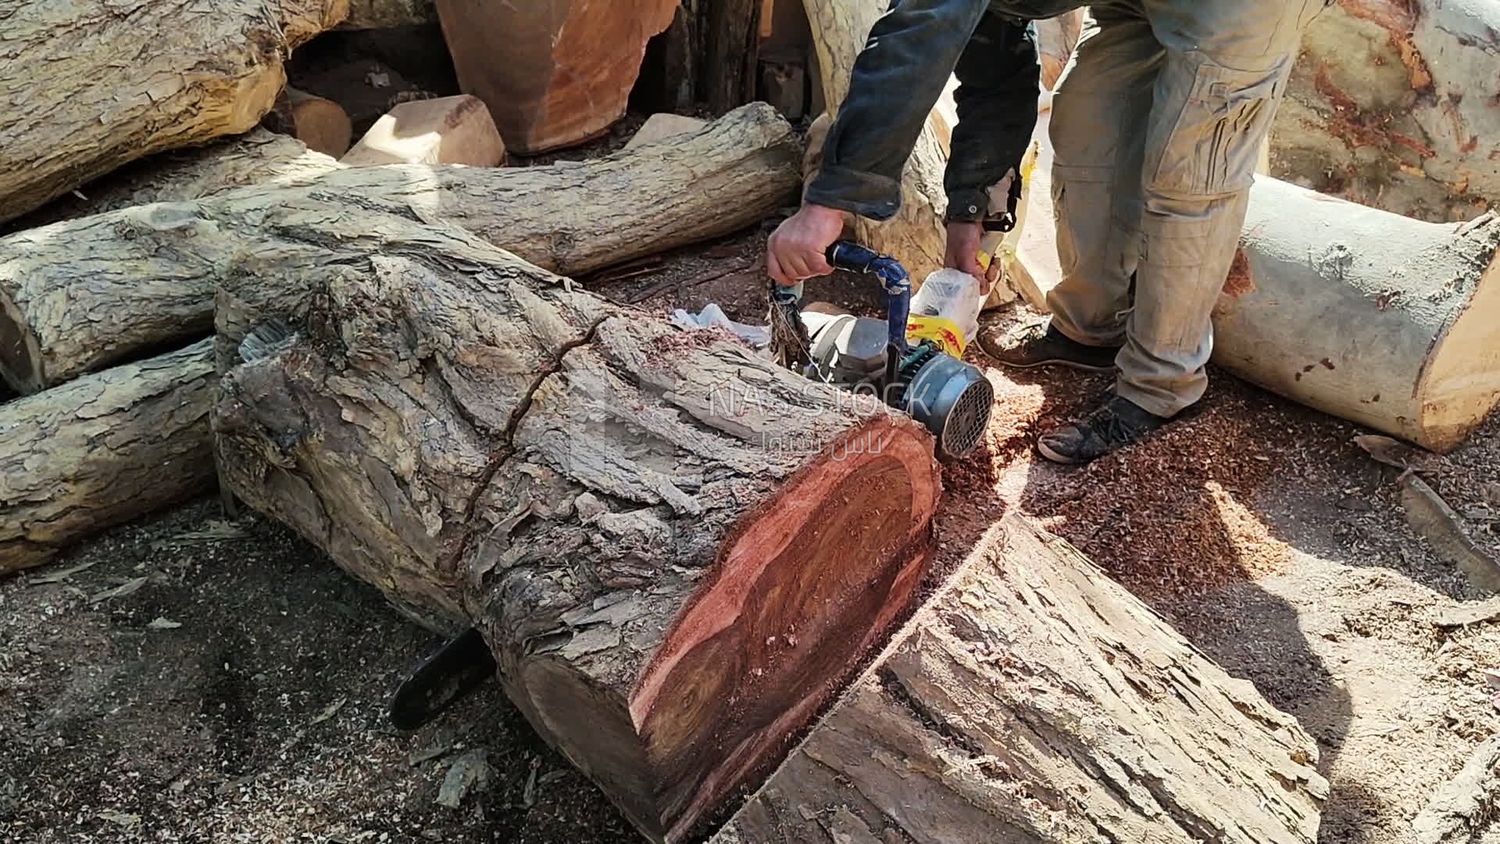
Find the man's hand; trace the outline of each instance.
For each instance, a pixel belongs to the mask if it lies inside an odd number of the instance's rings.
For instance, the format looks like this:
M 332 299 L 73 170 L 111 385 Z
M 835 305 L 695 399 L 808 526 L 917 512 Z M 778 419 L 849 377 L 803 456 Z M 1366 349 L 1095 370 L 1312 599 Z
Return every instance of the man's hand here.
M 776 283 L 790 287 L 805 279 L 830 274 L 833 270 L 826 258 L 827 249 L 843 234 L 845 212 L 823 206 L 806 203 L 797 213 L 783 222 L 769 238 L 767 256 L 767 272 Z
M 979 257 L 984 230 L 981 222 L 948 222 L 944 266 L 965 272 L 973 276 L 980 282 L 980 292 L 987 296 L 993 284 L 998 278 L 1000 269 L 998 259 L 993 256 L 988 270 L 981 266 Z

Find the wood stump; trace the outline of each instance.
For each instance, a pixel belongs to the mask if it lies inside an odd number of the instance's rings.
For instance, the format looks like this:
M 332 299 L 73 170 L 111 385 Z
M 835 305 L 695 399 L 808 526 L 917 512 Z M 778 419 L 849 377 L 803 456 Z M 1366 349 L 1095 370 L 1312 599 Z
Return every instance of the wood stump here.
M 348 0 L 184 0 L 77 0 L 63 4 L 7 0 L 0 1 L 0 56 L 6 56 L 0 76 L 0 148 L 0 222 L 12 219 L 124 164 L 153 153 L 250 131 L 273 105 L 285 81 L 283 62 L 291 49 L 339 22 L 347 14 Z
M 215 284 L 251 263 L 267 262 L 289 274 L 305 254 L 319 254 L 316 239 L 331 230 L 356 241 L 390 221 L 448 220 L 541 266 L 565 273 L 580 273 L 724 234 L 758 222 L 796 197 L 801 146 L 790 126 L 770 108 L 760 103 L 731 112 L 702 131 L 606 158 L 534 168 L 498 169 L 408 165 L 341 169 L 299 186 L 234 191 L 197 202 L 131 208 L 0 238 L 0 376 L 23 392 L 33 392 L 166 344 L 190 341 L 209 333 Z M 286 274 L 268 295 L 296 281 Z
M 1012 515 L 988 535 L 943 592 L 922 609 L 908 628 L 718 836 L 712 844 L 840 844 L 844 842 L 938 844 L 1066 844 L 1074 842 L 1308 844 L 1316 840 L 1320 808 L 1329 787 L 1315 768 L 1316 744 L 1294 719 L 1272 708 L 1247 681 L 1233 679 L 1069 545 Z
M 48 562 L 60 549 L 86 536 L 129 521 L 211 489 L 214 477 L 208 420 L 216 384 L 211 343 L 205 340 L 189 348 L 97 373 L 43 393 L 0 404 L 0 575 Z
M 932 550 L 931 520 L 940 493 L 931 439 L 919 425 L 876 404 L 794 376 L 719 333 L 683 333 L 641 312 L 619 308 L 453 229 L 413 226 L 356 245 L 325 237 L 325 255 L 299 270 L 307 307 L 285 314 L 301 326 L 295 339 L 230 371 L 214 415 L 220 464 L 228 487 L 245 502 L 290 525 L 421 621 L 445 629 L 477 624 L 499 660 L 504 688 L 539 732 L 596 781 L 652 841 L 684 841 L 704 815 L 765 770 L 909 608 Z M 237 301 L 265 281 L 252 273 L 234 280 L 226 298 Z

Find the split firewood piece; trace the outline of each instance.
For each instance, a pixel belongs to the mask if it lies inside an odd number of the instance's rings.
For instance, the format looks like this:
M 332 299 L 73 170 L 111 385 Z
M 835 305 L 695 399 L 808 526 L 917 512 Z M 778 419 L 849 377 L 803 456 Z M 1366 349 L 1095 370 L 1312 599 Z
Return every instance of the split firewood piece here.
M 1269 178 L 1256 179 L 1240 250 L 1215 313 L 1215 361 L 1250 381 L 1308 405 L 1444 453 L 1458 445 L 1500 401 L 1500 220 L 1491 215 L 1466 225 L 1426 223 L 1328 197 Z
M 415 100 L 399 104 L 383 115 L 350 151 L 341 158 L 341 163 L 350 166 L 369 166 L 391 164 L 449 164 L 486 167 L 498 166 L 505 159 L 505 146 L 483 101 L 470 94 L 432 99 Z
M 652 841 L 685 841 L 701 819 L 765 771 L 910 606 L 933 548 L 931 522 L 940 491 L 930 436 L 905 417 L 781 370 L 735 341 L 707 332 L 687 334 L 641 312 L 623 309 L 452 229 L 406 224 L 355 243 L 320 236 L 321 255 L 305 259 L 298 274 L 307 302 L 296 341 L 230 371 L 214 418 L 220 466 L 236 497 L 288 524 L 419 619 L 439 627 L 478 626 L 496 656 L 505 689 L 538 731 L 597 782 Z M 267 267 L 234 283 L 252 289 L 277 270 Z
M 1409 472 L 1401 476 L 1402 503 L 1409 525 L 1432 546 L 1443 559 L 1464 573 L 1476 587 L 1492 592 L 1500 591 L 1500 562 L 1478 547 L 1464 529 L 1461 518 L 1441 496 L 1437 491 L 1415 474 Z
M 1294 719 L 1270 706 L 1248 682 L 1229 677 L 1141 602 L 1106 576 L 1068 544 L 1013 515 L 985 538 L 943 592 L 925 606 L 900 639 L 813 730 L 787 761 L 714 840 L 714 844 L 822 844 L 899 841 L 920 844 L 1063 844 L 1092 841 L 1264 844 L 1311 844 L 1329 786 L 1316 770 L 1317 745 Z
M 788 123 L 762 103 L 734 111 L 697 133 L 602 159 L 531 168 L 454 168 L 407 165 L 340 169 L 299 187 L 234 191 L 194 203 L 141 206 L 0 238 L 0 375 L 23 392 L 32 392 L 175 340 L 189 341 L 209 333 L 215 284 L 252 260 L 283 265 L 277 290 L 296 285 L 294 268 L 306 245 L 304 235 L 327 225 L 352 238 L 390 218 L 447 220 L 546 268 L 574 275 L 728 233 L 757 222 L 795 197 L 801 145 Z
M 35 228 L 55 222 L 138 205 L 199 199 L 244 186 L 272 187 L 301 182 L 339 168 L 339 162 L 327 155 L 313 151 L 297 139 L 258 128 L 243 136 L 195 149 L 163 153 L 135 163 L 105 177 L 16 221 L 18 228 Z
M 464 0 L 437 0 L 436 5 L 462 88 L 485 101 L 509 150 L 525 156 L 575 144 L 599 135 L 623 115 L 645 54 L 647 42 L 670 26 L 678 6 L 677 0 L 556 0 L 546 3 L 475 3 Z
M 1496 826 L 1493 808 L 1500 796 L 1500 737 L 1494 737 L 1479 745 L 1461 770 L 1450 780 L 1439 787 L 1431 802 L 1413 821 L 1414 840 L 1415 844 L 1461 844 L 1484 839 Z
M 0 221 L 12 219 L 120 166 L 153 153 L 250 131 L 272 107 L 285 81 L 283 62 L 291 49 L 339 22 L 347 12 L 347 0 L 233 0 L 192 6 L 155 0 L 79 0 L 67 3 L 13 3 L 0 37 L 0 55 L 6 56 L 0 78 L 0 139 Z
M 341 29 L 383 29 L 436 23 L 438 19 L 433 0 L 349 0 L 349 15 L 340 26 Z
M 72 542 L 210 490 L 214 477 L 208 418 L 216 383 L 211 344 L 206 340 L 186 349 L 106 370 L 47 391 L 0 405 L 0 575 L 44 563 Z
M 1086 15 L 1084 9 L 1076 9 L 1057 16 L 1035 22 L 1038 54 L 1041 65 L 1041 86 L 1045 91 L 1054 89 L 1069 61 L 1082 33 Z
M 700 118 L 667 113 L 657 113 L 649 117 L 626 144 L 625 149 L 632 149 L 646 144 L 690 134 L 701 131 L 708 122 Z
M 262 123 L 268 129 L 297 138 L 314 151 L 337 158 L 349 150 L 352 137 L 352 121 L 343 107 L 334 101 L 292 88 L 286 88 L 278 99 L 272 111 Z
M 1309 26 L 1272 134 L 1272 174 L 1317 190 L 1395 213 L 1436 222 L 1469 219 L 1500 201 L 1500 103 L 1494 96 L 1495 80 L 1500 79 L 1500 5 L 1488 0 L 1340 0 L 1330 6 Z

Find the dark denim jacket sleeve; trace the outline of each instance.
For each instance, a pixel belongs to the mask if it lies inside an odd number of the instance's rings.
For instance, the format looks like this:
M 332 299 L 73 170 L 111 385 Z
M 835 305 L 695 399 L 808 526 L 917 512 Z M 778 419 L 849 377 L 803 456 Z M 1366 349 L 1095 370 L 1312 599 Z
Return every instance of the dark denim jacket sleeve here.
M 973 205 L 981 209 L 971 219 L 984 217 L 986 189 L 1019 164 L 1035 121 L 1038 71 L 1033 42 L 1024 24 L 987 12 L 988 0 L 901 0 L 875 26 L 866 47 L 855 62 L 849 91 L 825 143 L 823 165 L 804 196 L 809 202 L 845 210 L 876 220 L 889 219 L 900 207 L 900 174 L 951 71 L 958 73 L 960 86 L 956 95 L 961 127 L 955 129 L 945 186 L 950 196 L 951 217 Z

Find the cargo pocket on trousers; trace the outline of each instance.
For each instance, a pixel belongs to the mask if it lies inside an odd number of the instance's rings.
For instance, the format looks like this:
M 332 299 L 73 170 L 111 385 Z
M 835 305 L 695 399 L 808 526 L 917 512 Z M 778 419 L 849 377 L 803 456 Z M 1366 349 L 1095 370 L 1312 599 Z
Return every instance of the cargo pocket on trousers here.
M 1286 63 L 1265 71 L 1241 71 L 1207 63 L 1200 65 L 1176 122 L 1166 137 L 1150 186 L 1157 190 L 1184 195 L 1212 196 L 1247 189 L 1253 180 L 1260 144 L 1269 131 L 1287 76 Z

